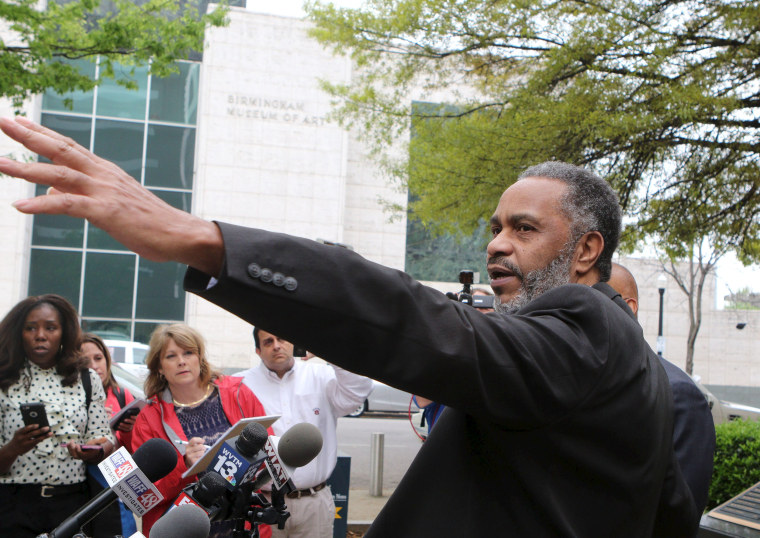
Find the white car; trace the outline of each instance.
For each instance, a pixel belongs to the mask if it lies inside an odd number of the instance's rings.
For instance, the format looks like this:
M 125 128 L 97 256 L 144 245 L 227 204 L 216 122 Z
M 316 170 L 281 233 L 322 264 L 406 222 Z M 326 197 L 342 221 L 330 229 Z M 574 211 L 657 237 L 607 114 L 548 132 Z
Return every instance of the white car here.
M 136 398 L 144 398 L 145 396 L 143 389 L 143 379 L 121 367 L 119 364 L 113 363 L 112 362 L 111 371 L 114 377 L 121 387 L 128 389 L 131 394 Z
M 358 417 L 362 415 L 366 412 L 390 412 L 394 413 L 403 412 L 409 412 L 412 395 L 409 393 L 389 386 L 378 381 L 373 380 L 373 389 L 363 404 L 359 406 L 356 410 L 347 416 Z M 412 403 L 411 410 L 416 411 L 417 407 Z
M 148 370 L 145 361 L 149 348 L 149 346 L 142 343 L 130 341 L 114 340 L 103 340 L 109 350 L 112 358 L 112 362 L 119 365 L 124 369 L 132 373 L 142 380 L 146 378 L 148 374 Z
M 760 409 L 753 407 L 721 400 L 714 395 L 701 383 L 698 375 L 691 376 L 698 387 L 705 397 L 711 410 L 715 425 L 738 419 L 753 420 L 760 420 Z

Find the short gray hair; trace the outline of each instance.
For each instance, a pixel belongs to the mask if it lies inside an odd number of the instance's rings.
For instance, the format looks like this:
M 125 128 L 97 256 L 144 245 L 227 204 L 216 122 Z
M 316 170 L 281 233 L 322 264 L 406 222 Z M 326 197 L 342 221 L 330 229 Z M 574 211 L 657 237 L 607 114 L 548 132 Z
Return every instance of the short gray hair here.
M 610 279 L 612 256 L 618 245 L 622 221 L 622 214 L 617 195 L 609 184 L 593 172 L 584 168 L 560 161 L 549 161 L 530 167 L 520 174 L 517 181 L 529 177 L 542 177 L 561 180 L 569 187 L 561 202 L 562 209 L 571 222 L 570 237 L 578 239 L 584 234 L 591 231 L 597 231 L 603 236 L 604 248 L 596 264 L 600 274 L 600 281 L 605 282 Z

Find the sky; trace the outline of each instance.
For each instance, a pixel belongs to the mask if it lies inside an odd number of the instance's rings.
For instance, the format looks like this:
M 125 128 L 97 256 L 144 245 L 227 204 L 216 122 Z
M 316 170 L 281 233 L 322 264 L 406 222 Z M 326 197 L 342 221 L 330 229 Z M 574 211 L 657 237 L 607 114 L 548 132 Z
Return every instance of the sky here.
M 760 291 L 760 267 L 745 268 L 738 262 L 734 256 L 728 255 L 719 262 L 717 274 L 717 289 L 718 304 L 721 304 L 722 297 L 734 291 L 747 287 L 754 291 Z M 247 0 L 247 6 L 249 10 L 259 12 L 285 16 L 300 17 L 305 16 L 302 8 L 303 0 Z M 333 0 L 332 4 L 348 7 L 360 7 L 362 0 Z

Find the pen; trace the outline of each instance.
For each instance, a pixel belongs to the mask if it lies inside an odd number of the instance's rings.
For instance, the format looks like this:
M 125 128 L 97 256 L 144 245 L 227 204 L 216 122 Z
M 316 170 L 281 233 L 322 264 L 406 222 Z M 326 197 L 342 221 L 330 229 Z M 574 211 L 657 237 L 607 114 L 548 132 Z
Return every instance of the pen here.
M 175 444 L 182 445 L 188 445 L 189 443 L 190 442 L 179 439 L 175 439 L 174 442 Z M 205 445 L 201 445 L 207 450 L 208 450 L 212 447 L 209 446 L 204 444 Z

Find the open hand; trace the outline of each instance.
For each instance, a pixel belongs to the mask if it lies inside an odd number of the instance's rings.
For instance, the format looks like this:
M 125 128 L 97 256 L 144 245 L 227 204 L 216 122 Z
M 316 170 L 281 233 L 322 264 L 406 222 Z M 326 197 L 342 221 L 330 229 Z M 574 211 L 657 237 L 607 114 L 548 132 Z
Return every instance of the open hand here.
M 153 194 L 116 165 L 97 156 L 70 139 L 21 117 L 0 119 L 0 129 L 8 136 L 32 151 L 51 160 L 53 164 L 43 163 L 23 163 L 0 157 L 0 173 L 25 179 L 33 183 L 51 186 L 47 194 L 14 202 L 13 206 L 24 214 L 60 214 L 86 219 L 134 252 L 153 261 L 175 261 L 192 266 L 210 275 L 217 276 L 222 266 L 223 252 L 223 240 L 216 225 L 170 206 Z

